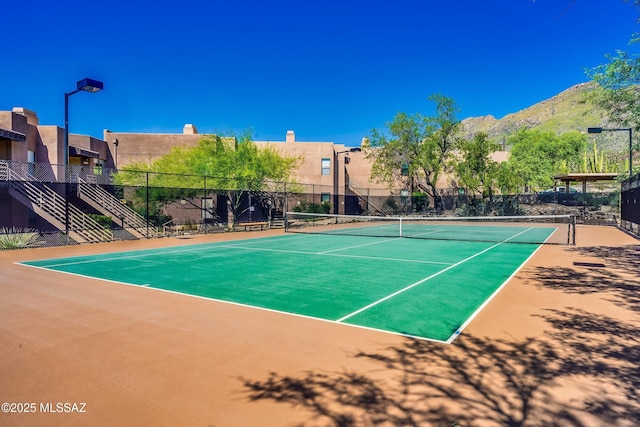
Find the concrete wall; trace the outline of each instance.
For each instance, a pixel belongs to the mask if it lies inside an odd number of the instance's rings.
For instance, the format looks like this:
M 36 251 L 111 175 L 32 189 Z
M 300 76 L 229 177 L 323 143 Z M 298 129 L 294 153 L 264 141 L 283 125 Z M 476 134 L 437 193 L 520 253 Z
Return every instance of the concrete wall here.
M 203 135 L 195 133 L 171 134 L 155 134 L 135 133 L 113 132 L 105 129 L 103 138 L 111 152 L 114 163 L 117 167 L 122 167 L 134 163 L 144 163 L 149 164 L 166 154 L 174 147 L 191 147 L 196 145 L 199 140 Z M 117 140 L 117 148 L 115 144 Z

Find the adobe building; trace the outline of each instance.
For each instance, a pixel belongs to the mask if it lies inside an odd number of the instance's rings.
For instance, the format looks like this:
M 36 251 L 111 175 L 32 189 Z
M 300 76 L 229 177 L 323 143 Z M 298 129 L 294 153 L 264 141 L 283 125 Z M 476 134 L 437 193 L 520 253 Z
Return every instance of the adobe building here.
M 28 162 L 33 163 L 46 163 L 50 165 L 63 165 L 65 161 L 64 154 L 64 129 L 55 125 L 41 125 L 35 112 L 22 107 L 14 107 L 12 111 L 0 111 L 0 160 Z M 69 165 L 114 168 L 110 150 L 105 141 L 89 136 L 74 134 L 69 134 Z
M 359 188 L 368 195 L 372 193 L 390 195 L 389 190 L 382 184 L 369 182 L 371 164 L 362 151 L 353 151 L 354 147 L 349 148 L 344 145 L 324 141 L 297 141 L 294 130 L 288 130 L 283 141 L 253 141 L 259 147 L 273 146 L 281 155 L 302 158 L 301 164 L 295 173 L 295 180 L 303 185 L 305 192 L 309 194 L 314 203 L 331 203 L 333 213 L 345 213 L 344 199 L 350 188 Z M 193 124 L 186 124 L 183 128 L 183 132 L 173 134 L 116 132 L 109 130 L 104 130 L 104 139 L 110 147 L 115 165 L 120 168 L 135 163 L 149 164 L 163 156 L 176 146 L 187 147 L 195 146 L 202 136 Z
M 64 129 L 56 125 L 41 125 L 36 113 L 25 108 L 16 107 L 11 111 L 0 111 L 0 183 L 12 180 L 7 174 L 20 172 L 25 176 L 17 177 L 18 181 L 36 181 L 54 183 L 50 187 L 60 195 L 65 191 L 55 186 L 67 181 L 110 184 L 110 170 L 137 163 L 149 164 L 168 153 L 174 147 L 193 147 L 203 137 L 192 124 L 185 124 L 182 133 L 133 133 L 104 130 L 103 140 L 86 135 L 70 134 L 68 152 L 69 165 L 65 169 L 64 142 Z M 330 206 L 330 213 L 369 214 L 391 214 L 385 204 L 390 196 L 408 199 L 409 189 L 388 189 L 385 184 L 372 182 L 370 178 L 372 164 L 364 150 L 365 140 L 358 141 L 352 147 L 328 141 L 300 141 L 293 130 L 288 130 L 283 141 L 254 141 L 258 147 L 272 146 L 282 155 L 302 158 L 301 163 L 295 174 L 295 181 L 301 184 L 304 196 L 297 200 L 298 205 L 305 201 Z M 0 186 L 0 202 L 3 208 L 0 213 L 0 226 L 6 225 L 44 229 L 51 228 L 41 216 L 33 212 L 36 201 L 23 199 L 11 193 L 10 185 Z M 450 177 L 443 174 L 438 184 L 439 189 L 451 187 Z M 117 214 L 125 217 L 133 214 L 129 211 Z M 498 161 L 505 153 L 494 153 Z M 136 219 L 132 218 L 138 228 L 143 228 Z M 14 185 L 14 194 L 19 189 Z
M 0 182 L 19 181 L 37 181 L 51 183 L 64 182 L 65 169 L 64 144 L 64 129 L 55 125 L 41 125 L 36 112 L 20 107 L 16 107 L 9 111 L 0 111 L 0 167 Z M 69 171 L 79 176 L 94 176 L 102 174 L 104 170 L 115 167 L 108 146 L 104 141 L 90 136 L 71 134 L 69 138 Z M 7 226 L 51 230 L 52 226 L 40 216 L 33 214 L 33 203 L 12 193 L 12 188 L 8 185 L 0 185 L 0 226 Z

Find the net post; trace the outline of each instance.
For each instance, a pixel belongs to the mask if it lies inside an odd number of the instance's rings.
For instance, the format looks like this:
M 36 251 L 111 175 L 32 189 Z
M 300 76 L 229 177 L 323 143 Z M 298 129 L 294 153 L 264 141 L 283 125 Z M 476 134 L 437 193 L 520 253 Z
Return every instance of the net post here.
M 283 217 L 284 221 L 284 232 L 287 233 L 288 231 L 288 212 L 285 210 Z
M 570 224 L 571 236 L 571 244 L 574 245 L 576 244 L 576 217 L 575 215 L 571 215 L 571 220 L 570 218 L 571 226 Z
M 401 217 L 399 220 L 399 237 L 402 237 L 403 235 L 403 220 Z

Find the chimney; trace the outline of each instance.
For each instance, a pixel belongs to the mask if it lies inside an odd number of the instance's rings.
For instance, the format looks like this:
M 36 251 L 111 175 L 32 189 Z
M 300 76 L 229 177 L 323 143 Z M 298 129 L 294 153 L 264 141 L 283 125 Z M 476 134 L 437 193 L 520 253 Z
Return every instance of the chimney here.
M 286 142 L 295 142 L 295 134 L 293 130 L 288 130 L 286 136 Z
M 187 135 L 187 134 L 191 135 L 198 134 L 197 128 L 192 124 L 185 124 L 183 128 L 183 134 Z
M 39 125 L 39 120 L 36 113 L 35 112 L 22 107 L 14 107 L 12 111 L 15 113 L 22 115 L 26 117 L 27 117 L 27 123 L 30 125 L 35 125 L 35 126 Z

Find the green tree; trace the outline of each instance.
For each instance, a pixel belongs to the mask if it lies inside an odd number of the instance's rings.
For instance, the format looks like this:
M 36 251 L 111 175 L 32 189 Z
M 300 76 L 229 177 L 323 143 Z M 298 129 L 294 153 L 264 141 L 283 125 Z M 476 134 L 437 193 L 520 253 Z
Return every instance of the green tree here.
M 590 95 L 592 102 L 597 106 L 607 111 L 610 121 L 617 127 L 624 127 L 633 129 L 637 135 L 640 130 L 640 53 L 617 50 L 615 55 L 607 55 L 608 63 L 595 67 L 587 72 L 591 79 L 598 84 L 598 88 Z M 636 34 L 632 38 L 629 44 L 630 48 L 634 48 L 640 45 L 640 35 Z M 638 150 L 637 142 L 632 149 L 636 154 Z
M 540 190 L 553 184 L 553 176 L 559 173 L 566 172 L 566 169 L 577 170 L 586 145 L 586 136 L 581 134 L 577 131 L 568 132 L 559 136 L 551 132 L 544 132 L 536 130 L 521 129 L 509 138 L 509 142 L 512 146 L 507 163 L 501 168 L 499 181 L 502 188 L 513 191 L 523 187 L 527 187 L 532 190 Z
M 401 186 L 427 194 L 434 198 L 434 207 L 439 211 L 442 207 L 442 199 L 436 188 L 438 179 L 447 167 L 452 152 L 457 146 L 459 139 L 460 122 L 457 118 L 458 109 L 455 101 L 443 95 L 435 94 L 428 99 L 436 104 L 436 116 L 426 117 L 418 113 L 410 116 L 405 113 L 398 113 L 392 121 L 386 123 L 387 131 L 373 129 L 369 137 L 370 148 L 366 150 L 366 157 L 372 161 L 371 180 L 386 183 L 390 189 Z
M 590 76 L 600 87 L 592 93 L 592 98 L 595 105 L 600 107 L 607 111 L 612 122 L 624 127 L 631 127 L 638 131 L 640 127 L 640 55 L 618 50 L 616 55 L 607 55 L 608 62 L 589 71 Z M 639 39 L 635 39 L 632 44 L 637 43 Z
M 240 212 L 241 202 L 246 192 L 277 191 L 288 182 L 293 182 L 292 174 L 300 162 L 300 158 L 281 156 L 273 146 L 259 148 L 252 142 L 249 132 L 238 136 L 223 137 L 216 135 L 204 135 L 194 147 L 175 147 L 166 155 L 150 164 L 134 164 L 117 174 L 116 182 L 125 185 L 146 185 L 141 179 L 150 179 L 148 186 L 163 189 L 153 197 L 159 204 L 190 197 L 205 187 L 225 192 L 228 202 L 229 226 L 233 225 L 234 219 Z M 146 172 L 157 172 L 152 174 Z
M 498 163 L 491 159 L 491 154 L 500 149 L 499 145 L 489 140 L 487 133 L 479 133 L 471 140 L 462 140 L 459 145 L 460 159 L 455 163 L 453 167 L 460 184 L 475 194 L 492 197 L 493 189 L 497 183 Z
M 524 182 L 517 169 L 516 163 L 512 161 L 504 161 L 506 162 L 499 163 L 497 167 L 496 176 L 497 184 L 503 194 L 511 194 L 516 193 L 521 190 L 524 185 Z

